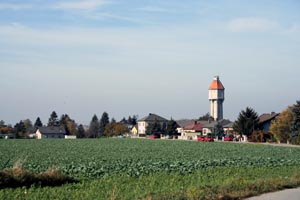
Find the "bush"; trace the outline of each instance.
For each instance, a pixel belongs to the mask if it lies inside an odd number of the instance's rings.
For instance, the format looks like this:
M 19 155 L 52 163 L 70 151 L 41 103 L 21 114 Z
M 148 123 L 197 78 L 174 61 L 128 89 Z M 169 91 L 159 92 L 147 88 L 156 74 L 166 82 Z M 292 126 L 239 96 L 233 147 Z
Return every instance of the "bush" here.
M 292 137 L 292 138 L 290 142 L 291 144 L 298 145 L 300 144 L 300 135 L 299 135 Z
M 272 141 L 272 136 L 271 134 L 260 130 L 261 131 L 254 131 L 251 135 L 251 142 L 268 142 Z
M 59 186 L 68 183 L 77 182 L 76 180 L 63 174 L 59 171 L 55 169 L 49 169 L 45 172 L 38 174 L 33 173 L 26 170 L 21 163 L 22 162 L 18 162 L 11 168 L 7 168 L 1 171 L 0 172 L 0 189 L 5 188 L 6 188 L 29 187 L 33 185 L 44 186 Z

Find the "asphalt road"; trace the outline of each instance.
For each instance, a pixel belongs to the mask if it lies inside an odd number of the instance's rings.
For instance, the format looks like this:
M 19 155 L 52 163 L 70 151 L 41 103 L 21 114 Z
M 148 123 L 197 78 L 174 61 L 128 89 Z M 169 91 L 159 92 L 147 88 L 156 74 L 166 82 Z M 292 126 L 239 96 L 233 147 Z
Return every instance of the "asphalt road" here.
M 295 188 L 297 189 L 289 189 L 277 192 L 269 193 L 254 197 L 249 198 L 246 200 L 300 200 L 300 188 Z

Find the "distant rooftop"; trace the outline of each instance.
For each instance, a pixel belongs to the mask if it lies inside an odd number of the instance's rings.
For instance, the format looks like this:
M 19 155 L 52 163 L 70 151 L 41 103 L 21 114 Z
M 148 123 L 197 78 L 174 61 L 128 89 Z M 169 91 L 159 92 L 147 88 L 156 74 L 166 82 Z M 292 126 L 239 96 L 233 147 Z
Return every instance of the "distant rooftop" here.
M 259 123 L 263 123 L 267 121 L 272 120 L 277 116 L 280 114 L 278 113 L 273 112 L 271 113 L 265 113 L 259 116 Z
M 64 128 L 56 126 L 46 126 L 48 127 L 42 126 L 44 127 L 38 127 L 39 131 L 43 134 L 66 134 L 66 130 Z
M 157 121 L 161 122 L 161 121 L 165 122 L 168 121 L 168 120 L 162 117 L 152 113 L 149 113 L 149 115 L 138 120 L 138 121 L 142 121 L 151 122 Z
M 218 123 L 223 127 L 228 127 L 232 126 L 231 121 L 226 119 L 221 119 L 223 120 L 215 121 L 214 121 L 208 124 L 204 125 L 204 128 L 214 128 Z

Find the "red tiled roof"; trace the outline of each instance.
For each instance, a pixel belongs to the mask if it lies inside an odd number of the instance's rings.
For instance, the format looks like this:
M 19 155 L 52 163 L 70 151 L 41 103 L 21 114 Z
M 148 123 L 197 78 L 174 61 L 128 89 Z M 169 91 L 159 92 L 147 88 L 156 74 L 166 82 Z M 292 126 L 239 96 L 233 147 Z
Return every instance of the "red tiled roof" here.
M 219 79 L 218 77 L 216 78 L 214 78 L 213 82 L 210 84 L 209 89 L 223 89 L 224 90 L 225 89 L 223 85 Z
M 203 127 L 203 125 L 199 123 L 198 123 L 196 124 L 195 124 L 184 127 L 184 130 L 189 130 L 202 131 Z

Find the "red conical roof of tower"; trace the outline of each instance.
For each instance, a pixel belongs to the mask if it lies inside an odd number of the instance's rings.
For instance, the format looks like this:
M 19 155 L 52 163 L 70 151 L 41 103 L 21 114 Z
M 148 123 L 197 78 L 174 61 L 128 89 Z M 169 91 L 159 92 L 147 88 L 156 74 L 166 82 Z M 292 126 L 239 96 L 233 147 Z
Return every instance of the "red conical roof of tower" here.
M 217 76 L 215 77 L 214 78 L 214 79 L 212 83 L 210 84 L 209 89 L 215 89 L 224 90 L 225 89 L 223 85 L 219 79 L 219 77 Z

